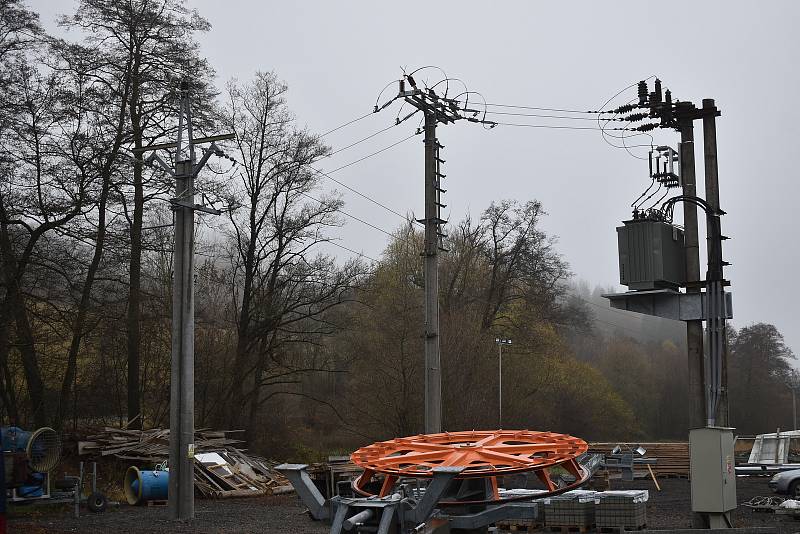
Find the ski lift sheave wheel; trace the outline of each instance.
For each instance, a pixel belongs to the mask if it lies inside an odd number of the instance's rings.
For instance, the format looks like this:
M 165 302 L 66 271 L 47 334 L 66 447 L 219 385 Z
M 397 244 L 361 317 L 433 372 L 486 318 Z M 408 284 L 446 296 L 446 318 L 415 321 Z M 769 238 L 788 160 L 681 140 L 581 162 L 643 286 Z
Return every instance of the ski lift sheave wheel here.
M 588 480 L 590 473 L 579 464 L 577 459 L 589 449 L 584 440 L 565 434 L 525 430 L 487 430 L 424 434 L 378 442 L 359 449 L 352 454 L 351 460 L 365 471 L 353 483 L 353 489 L 358 495 L 384 497 L 390 494 L 400 478 L 431 478 L 436 467 L 462 467 L 463 471 L 457 476 L 457 480 L 481 478 L 489 479 L 493 492 L 493 499 L 475 501 L 439 501 L 443 505 L 454 505 L 507 502 L 531 497 L 499 498 L 497 477 L 526 472 L 533 472 L 544 485 L 546 492 L 536 497 L 544 498 L 577 488 Z M 566 485 L 559 485 L 551 475 L 551 470 L 557 467 L 564 469 L 574 477 L 575 481 Z M 369 491 L 368 486 L 378 474 L 385 475 L 380 492 L 376 494 Z

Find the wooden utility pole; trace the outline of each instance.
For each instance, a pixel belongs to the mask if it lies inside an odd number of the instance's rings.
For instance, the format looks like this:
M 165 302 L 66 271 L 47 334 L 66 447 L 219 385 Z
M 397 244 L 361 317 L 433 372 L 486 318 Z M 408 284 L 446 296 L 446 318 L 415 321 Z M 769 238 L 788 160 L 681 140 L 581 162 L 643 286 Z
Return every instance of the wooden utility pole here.
M 195 178 L 211 156 L 224 154 L 213 142 L 233 138 L 233 133 L 198 139 L 193 138 L 190 94 L 188 81 L 182 81 L 180 91 L 180 108 L 176 143 L 153 144 L 138 151 L 152 151 L 146 161 L 149 165 L 157 164 L 161 169 L 174 177 L 176 182 L 176 196 L 171 201 L 174 217 L 172 338 L 170 401 L 169 510 L 172 519 L 188 520 L 194 517 L 194 299 L 194 215 L 196 211 L 219 215 L 219 211 L 195 203 Z M 175 149 L 174 168 L 163 161 L 155 152 L 161 149 Z M 212 142 L 198 164 L 195 158 L 195 144 Z

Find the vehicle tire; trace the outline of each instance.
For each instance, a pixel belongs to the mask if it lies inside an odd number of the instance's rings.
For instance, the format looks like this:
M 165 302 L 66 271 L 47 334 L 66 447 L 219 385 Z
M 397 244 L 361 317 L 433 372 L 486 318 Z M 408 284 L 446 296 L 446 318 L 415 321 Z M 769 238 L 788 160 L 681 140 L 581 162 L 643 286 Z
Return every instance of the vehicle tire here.
M 99 513 L 105 511 L 107 507 L 108 503 L 107 499 L 105 495 L 99 492 L 93 492 L 87 499 L 87 506 L 90 511 L 95 513 Z
M 788 492 L 789 499 L 800 500 L 800 480 L 795 480 L 789 485 Z

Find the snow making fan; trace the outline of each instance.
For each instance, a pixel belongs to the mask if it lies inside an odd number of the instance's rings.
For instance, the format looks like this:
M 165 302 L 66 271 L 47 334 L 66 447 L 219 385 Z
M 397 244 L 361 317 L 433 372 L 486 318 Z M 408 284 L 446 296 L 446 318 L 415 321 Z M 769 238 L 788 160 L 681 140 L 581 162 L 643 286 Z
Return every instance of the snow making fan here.
M 47 427 L 40 428 L 34 431 L 28 431 L 15 427 L 1 427 L 0 432 L 0 441 L 2 450 L 17 453 L 23 453 L 27 459 L 30 469 L 35 472 L 45 473 L 55 468 L 61 458 L 61 441 L 59 435 L 54 429 Z

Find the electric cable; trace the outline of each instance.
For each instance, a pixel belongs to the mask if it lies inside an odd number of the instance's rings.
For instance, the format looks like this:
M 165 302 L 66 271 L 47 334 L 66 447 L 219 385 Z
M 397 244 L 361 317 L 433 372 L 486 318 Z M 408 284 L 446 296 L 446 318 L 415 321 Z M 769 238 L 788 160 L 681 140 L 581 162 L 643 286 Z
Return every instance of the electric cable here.
M 370 112 L 342 124 L 319 135 L 320 138 L 324 137 L 332 133 L 362 120 L 367 117 L 371 116 L 375 113 Z
M 409 136 L 398 141 L 388 146 L 366 155 L 356 160 L 329 171 L 325 171 L 312 166 L 325 158 L 325 156 L 309 163 L 305 164 L 301 164 L 301 166 L 307 165 L 310 169 L 319 174 L 326 177 L 345 188 L 387 211 L 405 220 L 409 219 L 406 216 L 388 206 L 383 203 L 331 176 L 331 174 L 338 171 L 375 156 L 396 146 L 412 138 L 418 134 L 414 133 Z
M 392 128 L 396 127 L 396 124 L 392 124 L 376 132 L 365 137 L 346 146 L 340 148 L 332 152 L 321 157 L 320 159 L 329 158 L 336 154 L 346 150 L 375 137 L 382 133 L 387 131 Z
M 311 169 L 343 187 L 391 213 L 392 213 L 404 219 L 408 218 L 399 212 L 389 207 L 365 194 L 331 176 L 327 173 L 310 165 L 309 166 Z
M 357 255 L 358 256 L 366 258 L 370 260 L 375 263 L 380 263 L 380 261 L 376 259 L 361 252 L 356 251 L 350 248 L 340 244 L 332 240 L 330 240 L 325 242 Z
M 517 123 L 512 123 L 496 122 L 493 124 L 504 126 L 530 127 L 533 128 L 556 129 L 581 130 L 587 130 L 602 131 L 604 128 L 594 127 L 571 126 L 549 125 L 521 124 Z M 612 130 L 629 130 L 626 128 L 606 128 Z
M 486 105 L 489 106 L 506 108 L 525 109 L 544 111 L 548 111 L 569 113 L 592 114 L 608 113 L 600 110 L 579 110 L 559 108 L 542 107 L 521 105 L 517 105 L 494 103 L 488 103 L 487 101 Z
M 363 224 L 381 232 L 392 237 L 392 233 L 376 225 L 358 217 L 338 207 L 332 205 L 324 201 L 314 197 L 304 192 L 300 191 L 299 194 L 312 200 L 317 202 L 321 205 L 339 212 L 346 216 Z
M 621 90 L 604 102 L 600 108 L 600 112 L 613 100 L 626 91 L 638 85 L 638 81 L 627 86 Z M 597 122 L 601 129 L 601 135 L 606 143 L 616 148 L 625 148 L 624 146 L 620 147 L 608 141 L 605 130 L 601 125 L 601 118 L 599 114 L 597 117 Z M 625 104 L 629 105 L 637 99 L 632 99 Z M 645 81 L 655 77 L 654 74 L 645 79 Z M 631 156 L 636 157 L 629 151 L 626 147 L 626 150 Z M 653 141 L 652 135 L 648 134 Z M 615 113 L 612 117 L 617 115 L 619 113 Z M 624 133 L 623 135 L 623 145 L 624 143 Z M 613 137 L 620 138 L 617 136 L 610 136 Z M 607 120 L 605 124 L 609 124 Z M 646 133 L 645 131 L 640 133 Z M 634 135 L 639 135 L 638 133 Z
M 597 119 L 594 117 L 589 117 L 567 116 L 556 115 L 536 114 L 528 113 L 506 112 L 492 111 L 490 110 L 485 113 L 489 114 L 498 115 L 515 116 L 528 117 L 549 118 L 571 120 L 583 120 L 594 121 Z M 625 119 L 608 119 L 611 120 L 617 120 L 622 121 Z
M 651 183 L 643 193 L 630 205 L 634 210 L 638 210 L 638 206 L 637 204 L 650 190 L 656 182 L 655 176 L 651 179 Z
M 407 141 L 412 138 L 418 134 L 416 132 L 388 146 L 381 149 L 356 160 L 347 164 L 341 166 L 332 170 L 326 172 L 330 174 L 351 166 L 372 157 L 388 150 L 398 145 Z

